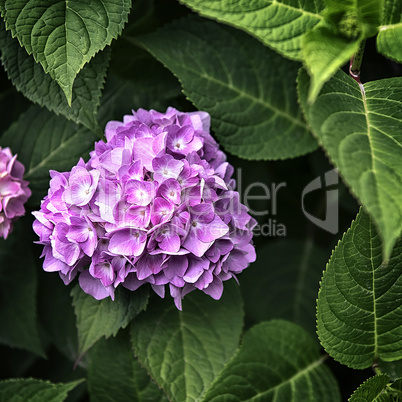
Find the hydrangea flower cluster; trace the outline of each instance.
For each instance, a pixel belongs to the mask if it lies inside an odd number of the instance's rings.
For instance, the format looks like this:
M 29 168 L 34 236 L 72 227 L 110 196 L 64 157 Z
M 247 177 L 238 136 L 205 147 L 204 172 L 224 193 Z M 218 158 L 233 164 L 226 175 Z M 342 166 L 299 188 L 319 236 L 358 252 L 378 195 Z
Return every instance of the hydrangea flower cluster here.
M 115 289 L 119 284 L 133 291 L 146 283 L 150 283 L 154 291 L 163 298 L 167 283 L 176 305 L 180 310 L 182 297 L 196 288 L 218 300 L 222 294 L 224 281 L 234 277 L 256 259 L 252 241 L 252 229 L 256 223 L 239 200 L 239 193 L 234 190 L 233 169 L 209 132 L 210 118 L 206 112 L 183 113 L 169 107 L 165 113 L 140 109 L 131 115 L 124 116 L 124 122 L 110 121 L 105 130 L 107 142 L 97 142 L 88 162 L 81 160 L 68 172 L 60 173 L 52 170 L 49 192 L 42 202 L 40 211 L 35 212 L 34 230 L 40 238 L 38 243 L 44 245 L 44 271 L 58 271 L 67 285 L 79 272 L 79 283 L 83 290 L 97 299 L 114 296 Z
M 12 229 L 14 221 L 25 214 L 24 204 L 32 194 L 28 186 L 28 182 L 23 179 L 25 169 L 22 163 L 17 160 L 17 155 L 13 156 L 9 148 L 0 148 L 0 237 L 7 238 Z

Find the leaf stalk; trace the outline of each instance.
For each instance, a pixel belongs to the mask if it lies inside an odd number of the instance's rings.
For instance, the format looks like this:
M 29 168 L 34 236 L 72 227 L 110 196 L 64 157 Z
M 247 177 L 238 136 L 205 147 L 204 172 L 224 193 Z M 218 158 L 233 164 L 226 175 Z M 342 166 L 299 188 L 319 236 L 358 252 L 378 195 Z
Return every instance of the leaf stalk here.
M 352 78 L 356 80 L 359 84 L 361 84 L 360 75 L 360 70 L 363 58 L 365 46 L 365 40 L 364 40 L 359 43 L 359 48 L 355 54 L 351 59 L 350 63 L 349 72 Z

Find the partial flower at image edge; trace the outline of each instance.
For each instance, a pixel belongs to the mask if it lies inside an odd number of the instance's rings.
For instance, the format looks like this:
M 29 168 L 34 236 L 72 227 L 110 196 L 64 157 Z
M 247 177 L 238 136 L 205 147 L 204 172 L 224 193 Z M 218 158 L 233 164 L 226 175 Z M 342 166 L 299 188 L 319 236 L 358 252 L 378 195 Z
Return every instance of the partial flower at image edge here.
M 17 219 L 25 214 L 25 209 L 24 205 L 31 195 L 31 191 L 28 186 L 29 182 L 23 179 L 25 168 L 23 164 L 17 160 L 17 155 L 13 155 L 9 147 L 5 148 L 0 147 L 0 237 L 7 238 L 13 229 L 13 224 Z

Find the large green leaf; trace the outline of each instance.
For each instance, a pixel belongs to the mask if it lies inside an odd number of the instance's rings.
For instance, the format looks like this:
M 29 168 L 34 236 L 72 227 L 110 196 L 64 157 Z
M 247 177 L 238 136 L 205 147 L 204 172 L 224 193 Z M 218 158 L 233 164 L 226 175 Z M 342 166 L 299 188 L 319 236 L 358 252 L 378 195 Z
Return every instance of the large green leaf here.
M 35 268 L 35 258 L 32 253 L 30 246 L 32 239 L 31 218 L 23 218 L 16 222 L 13 232 L 8 236 L 7 240 L 0 239 L 0 342 L 10 346 L 24 349 L 42 356 L 44 355 L 39 336 L 38 329 L 36 305 L 37 287 L 37 280 Z
M 148 288 L 143 287 L 136 291 L 132 292 L 120 287 L 116 290 L 115 301 L 109 298 L 98 300 L 87 294 L 77 285 L 71 292 L 73 299 L 73 304 L 77 321 L 79 352 L 80 357 L 90 348 L 94 345 L 96 341 L 103 337 L 115 336 L 120 328 L 125 328 L 135 316 L 145 309 L 148 301 Z
M 394 397 L 395 396 L 398 397 L 400 400 L 402 397 L 402 378 L 399 378 L 396 380 L 391 384 L 390 384 L 389 388 L 392 392 Z
M 13 153 L 18 154 L 18 158 L 25 166 L 25 177 L 30 183 L 33 194 L 29 202 L 32 206 L 38 204 L 47 191 L 50 178 L 49 169 L 61 171 L 70 170 L 78 161 L 80 157 L 88 158 L 89 151 L 93 149 L 93 145 L 97 138 L 91 131 L 37 106 L 32 106 L 1 136 L 1 146 L 9 146 Z
M 379 364 L 379 370 L 381 370 L 381 372 L 385 373 L 393 380 L 395 380 L 399 378 L 402 378 L 402 360 L 397 360 L 399 361 L 388 362 L 380 361 Z
M 237 347 L 240 337 L 243 319 L 242 302 L 238 286 L 233 283 L 226 283 L 221 301 L 215 301 L 203 293 L 196 291 L 185 297 L 183 301 L 183 311 L 177 310 L 172 301 L 162 301 L 154 304 L 134 321 L 131 327 L 132 338 L 135 351 L 141 364 L 146 368 L 158 385 L 164 389 L 170 400 L 178 401 L 198 401 L 234 353 Z
M 393 60 L 402 63 L 402 3 L 398 0 L 385 0 L 384 17 L 382 24 L 379 28 L 379 32 L 377 36 L 377 47 L 378 51 Z
M 90 351 L 90 362 L 88 368 L 88 388 L 91 400 L 98 402 L 113 402 L 140 401 L 167 402 L 167 398 L 163 393 L 151 379 L 147 372 L 140 364 L 134 355 L 127 331 L 120 331 L 115 338 L 103 339 L 98 341 Z
M 260 323 L 248 331 L 245 335 L 239 352 L 225 367 L 208 392 L 203 400 L 216 402 L 221 401 L 284 401 L 288 402 L 301 401 L 315 401 L 319 402 L 340 401 L 340 396 L 337 384 L 329 369 L 324 364 L 325 357 L 320 356 L 319 348 L 310 336 L 297 325 L 282 320 L 271 320 L 273 321 Z
M 177 105 L 177 99 L 185 99 L 181 91 L 181 86 L 176 77 L 147 51 L 126 41 L 122 44 L 120 40 L 113 49 L 112 53 L 110 69 L 106 82 L 98 117 L 101 124 L 105 124 L 110 120 L 122 120 L 124 115 L 131 113 L 131 110 L 136 110 L 140 108 L 148 109 L 153 109 L 164 112 L 168 106 L 178 107 L 182 111 L 182 105 Z
M 313 336 L 315 336 L 316 328 L 315 307 L 320 278 L 328 258 L 327 252 L 315 245 L 310 238 L 305 241 L 288 239 L 281 239 L 276 241 L 269 242 L 266 246 L 258 248 L 257 260 L 251 268 L 243 272 L 240 279 L 247 317 L 252 319 L 256 322 L 278 318 L 286 319 L 300 325 Z
M 31 106 L 31 102 L 27 99 L 12 86 L 11 82 L 7 82 L 7 77 L 5 73 L 1 74 L 3 69 L 0 68 L 0 79 L 2 83 L 2 89 L 0 93 L 0 110 L 4 111 L 1 115 L 0 124 L 0 133 L 2 133 L 15 121 L 19 118 L 20 114 L 27 110 Z
M 305 154 L 315 149 L 317 145 L 304 123 L 295 94 L 295 78 L 298 64 L 282 58 L 242 32 L 191 16 L 151 34 L 140 38 L 141 43 L 156 57 L 178 76 L 183 86 L 183 91 L 198 109 L 210 112 L 212 119 L 212 126 L 222 146 L 228 151 L 248 159 L 282 159 Z
M 53 344 L 69 361 L 75 362 L 78 358 L 78 341 L 76 325 L 76 320 L 70 294 L 71 289 L 63 283 L 59 275 L 53 274 L 42 271 L 39 280 L 39 294 L 38 292 L 39 305 L 38 314 L 40 319 L 40 323 L 48 336 L 49 342 Z M 44 247 L 38 245 L 38 251 Z
M 80 380 L 64 384 L 54 384 L 48 381 L 38 380 L 40 379 L 27 378 L 29 379 L 13 379 L 0 381 L 0 401 L 3 402 L 52 402 L 63 402 L 67 397 L 68 392 L 75 388 L 78 385 L 84 381 Z
M 224 22 L 242 29 L 256 37 L 261 41 L 286 57 L 296 60 L 302 60 L 301 49 L 301 39 L 302 35 L 322 20 L 321 13 L 324 7 L 323 0 L 257 0 L 251 2 L 247 0 L 179 0 L 184 4 L 203 15 Z
M 360 86 L 355 80 L 340 71 L 327 83 L 313 105 L 307 103 L 309 80 L 305 71 L 301 71 L 299 78 L 299 97 L 309 124 L 344 179 L 374 219 L 379 228 L 384 241 L 383 245 L 385 260 L 389 257 L 394 243 L 401 233 L 402 223 L 402 78 L 394 78 L 375 81 Z
M 120 34 L 127 19 L 131 4 L 131 0 L 95 0 L 82 2 L 77 0 L 3 0 L 2 13 L 6 22 L 6 26 L 25 48 L 54 80 L 59 84 L 66 96 L 68 103 L 71 104 L 73 83 L 78 73 L 82 68 L 97 52 L 101 50 Z
M 352 40 L 335 34 L 329 27 L 319 26 L 307 33 L 303 38 L 303 54 L 306 66 L 311 76 L 311 81 L 308 99 L 309 103 L 313 103 L 316 99 L 324 83 L 333 76 L 337 69 L 344 65 L 356 52 L 359 48 L 359 44 L 362 38 L 360 37 Z
M 352 395 L 349 399 L 349 402 L 364 402 L 368 401 L 373 402 L 386 402 L 399 401 L 402 396 L 401 383 L 398 379 L 395 383 L 391 383 L 390 378 L 384 374 L 380 374 L 370 378 L 361 385 Z
M 303 58 L 306 66 L 312 78 L 309 95 L 309 103 L 314 102 L 319 92 L 326 81 L 341 67 L 351 59 L 354 55 L 360 51 L 359 47 L 364 45 L 364 40 L 369 37 L 375 35 L 381 22 L 384 0 L 349 0 L 345 1 L 329 0 L 324 0 L 327 6 L 325 13 L 325 24 L 316 27 L 310 31 L 302 38 Z M 358 55 L 359 59 L 363 56 Z
M 333 252 L 323 277 L 317 303 L 317 331 L 321 342 L 326 351 L 336 360 L 353 368 L 360 369 L 370 367 L 379 359 L 387 361 L 402 359 L 402 300 L 400 296 L 402 289 L 402 241 L 397 241 L 388 264 L 383 262 L 381 239 L 368 215 L 361 210 L 349 229 Z
M 379 398 L 386 388 L 390 380 L 388 376 L 384 374 L 380 374 L 370 378 L 363 383 L 352 395 L 349 399 L 350 402 L 359 402 L 372 401 L 379 402 Z
M 331 24 L 334 30 L 340 35 L 350 39 L 359 37 L 361 35 L 364 39 L 373 36 L 377 33 L 378 27 L 381 23 L 383 16 L 384 0 L 345 0 L 341 1 L 333 0 L 323 0 L 326 5 L 325 14 L 325 19 L 327 23 Z
M 98 129 L 96 114 L 108 65 L 110 52 L 106 50 L 100 53 L 95 57 L 81 70 L 76 79 L 72 91 L 72 102 L 70 107 L 61 88 L 44 72 L 42 67 L 21 47 L 16 39 L 12 39 L 10 33 L 5 31 L 4 24 L 0 19 L 0 38 L 1 60 L 10 80 L 17 89 L 33 102 L 46 107 L 57 114 L 61 114 L 67 118 L 83 125 L 92 130 Z

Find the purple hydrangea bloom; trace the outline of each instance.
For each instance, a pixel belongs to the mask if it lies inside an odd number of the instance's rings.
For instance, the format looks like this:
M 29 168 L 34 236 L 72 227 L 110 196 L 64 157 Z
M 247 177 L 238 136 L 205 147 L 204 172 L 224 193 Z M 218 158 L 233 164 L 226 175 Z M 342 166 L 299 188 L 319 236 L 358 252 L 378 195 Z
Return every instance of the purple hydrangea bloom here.
M 123 122 L 110 121 L 105 129 L 107 142 L 99 141 L 86 164 L 82 159 L 70 172 L 60 173 L 52 170 L 49 192 L 42 202 L 40 211 L 34 212 L 36 219 L 33 226 L 43 247 L 44 271 L 58 271 L 66 285 L 79 273 L 79 283 L 83 290 L 97 299 L 114 296 L 115 289 L 120 284 L 131 291 L 148 282 L 157 294 L 164 298 L 166 284 L 179 310 L 183 296 L 197 288 L 217 300 L 222 296 L 223 282 L 234 277 L 256 259 L 251 233 L 256 221 L 247 213 L 247 208 L 239 202 L 239 194 L 234 190 L 233 169 L 209 132 L 210 118 L 206 112 L 183 113 L 169 107 L 165 113 L 140 109 L 125 117 Z
M 12 229 L 14 221 L 25 214 L 24 204 L 32 194 L 28 186 L 28 182 L 22 179 L 25 169 L 22 163 L 17 160 L 17 155 L 13 156 L 9 148 L 0 148 L 0 237 L 7 238 Z

